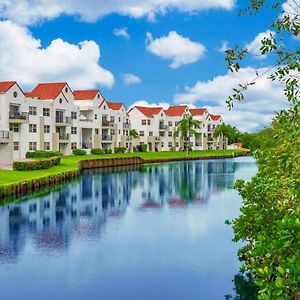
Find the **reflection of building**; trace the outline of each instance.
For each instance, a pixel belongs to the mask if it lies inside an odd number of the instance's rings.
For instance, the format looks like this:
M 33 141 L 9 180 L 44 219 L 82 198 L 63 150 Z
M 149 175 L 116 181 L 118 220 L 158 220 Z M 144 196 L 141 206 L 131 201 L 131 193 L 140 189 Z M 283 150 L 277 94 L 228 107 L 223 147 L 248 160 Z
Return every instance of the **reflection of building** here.
M 192 161 L 161 164 L 155 164 L 147 166 L 134 166 L 126 168 L 93 170 L 86 171 L 79 181 L 75 181 L 64 186 L 59 191 L 55 191 L 45 196 L 17 203 L 10 204 L 0 207 L 0 261 L 10 262 L 16 259 L 24 247 L 27 239 L 32 239 L 37 248 L 46 248 L 50 250 L 62 251 L 68 247 L 74 236 L 82 238 L 99 237 L 103 224 L 110 218 L 118 218 L 123 216 L 129 203 L 132 203 L 134 208 L 164 208 L 172 200 L 174 205 L 183 204 L 187 202 L 207 202 L 212 195 L 225 189 L 234 182 L 234 173 L 241 164 L 233 160 L 199 161 Z

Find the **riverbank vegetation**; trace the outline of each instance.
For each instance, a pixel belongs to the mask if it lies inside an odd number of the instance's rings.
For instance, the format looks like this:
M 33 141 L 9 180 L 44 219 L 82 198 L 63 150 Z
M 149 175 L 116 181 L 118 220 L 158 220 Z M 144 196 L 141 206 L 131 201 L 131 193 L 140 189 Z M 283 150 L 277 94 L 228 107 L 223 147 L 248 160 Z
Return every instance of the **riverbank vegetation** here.
M 78 163 L 80 160 L 91 159 L 111 158 L 130 157 L 139 157 L 145 160 L 145 162 L 153 160 L 165 160 L 179 158 L 187 158 L 203 157 L 216 156 L 214 157 L 237 154 L 247 150 L 245 149 L 236 149 L 234 150 L 213 150 L 195 151 L 191 151 L 187 157 L 186 153 L 184 151 L 156 152 L 127 153 L 102 154 L 98 155 L 79 155 L 61 156 L 61 163 L 46 170 L 20 171 L 4 170 L 0 170 L 0 186 L 9 184 L 22 182 L 27 180 L 39 178 L 51 175 L 59 174 L 65 172 L 78 170 Z
M 241 215 L 233 221 L 234 240 L 246 242 L 239 252 L 239 257 L 244 263 L 243 270 L 251 271 L 255 282 L 259 289 L 258 299 L 269 300 L 285 299 L 290 300 L 300 299 L 300 157 L 300 92 L 299 88 L 300 68 L 300 48 L 288 48 L 285 38 L 298 38 L 300 30 L 300 0 L 292 0 L 286 7 L 282 5 L 283 1 L 272 1 L 273 5 L 267 5 L 265 1 L 259 1 L 253 0 L 243 12 L 248 13 L 253 16 L 263 10 L 265 14 L 271 9 L 277 12 L 277 16 L 270 26 L 275 34 L 271 34 L 262 40 L 260 50 L 262 56 L 270 53 L 276 58 L 269 79 L 273 81 L 278 81 L 283 85 L 286 98 L 289 102 L 290 108 L 277 113 L 271 127 L 254 136 L 247 136 L 251 148 L 258 150 L 254 153 L 257 158 L 259 170 L 257 174 L 250 182 L 238 181 L 235 186 L 243 198 L 243 205 L 241 209 Z M 239 49 L 237 45 L 235 48 L 226 51 L 227 55 L 226 59 L 232 72 L 239 72 L 241 61 L 248 52 L 248 49 Z M 229 108 L 233 107 L 235 101 L 243 101 L 245 92 L 265 74 L 257 74 L 257 78 L 250 82 L 240 84 L 234 91 L 227 101 Z M 287 6 L 290 11 L 283 11 Z

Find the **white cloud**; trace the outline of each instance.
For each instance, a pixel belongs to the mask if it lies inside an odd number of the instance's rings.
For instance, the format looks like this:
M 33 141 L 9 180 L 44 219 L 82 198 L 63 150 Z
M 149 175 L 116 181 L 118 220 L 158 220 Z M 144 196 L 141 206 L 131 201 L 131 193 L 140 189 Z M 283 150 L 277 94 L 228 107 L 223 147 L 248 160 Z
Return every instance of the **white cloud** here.
M 194 42 L 189 39 L 184 37 L 180 35 L 175 31 L 171 31 L 168 35 L 154 40 L 151 33 L 147 33 L 146 38 L 147 50 L 153 54 L 165 59 L 171 60 L 172 62 L 169 66 L 174 69 L 178 68 L 183 65 L 188 64 L 194 63 L 200 59 L 204 54 L 206 50 L 205 46 L 200 43 Z
M 130 37 L 129 33 L 128 32 L 128 28 L 116 28 L 113 30 L 113 34 L 117 36 L 122 37 L 128 40 Z
M 224 40 L 225 41 L 222 41 L 220 49 L 219 47 L 219 52 L 220 52 L 224 53 L 227 49 L 228 51 L 229 46 L 228 45 L 228 41 Z
M 123 76 L 123 80 L 125 84 L 130 85 L 137 84 L 141 83 L 141 79 L 137 76 L 133 74 L 126 74 Z
M 254 39 L 254 40 L 249 43 L 248 42 L 245 46 L 248 50 L 248 52 L 255 56 L 258 59 L 265 59 L 266 57 L 266 55 L 262 55 L 260 50 L 261 46 L 261 41 L 266 37 L 275 36 L 276 33 L 274 31 L 268 30 L 267 31 L 259 33 Z
M 174 101 L 177 103 L 187 102 L 195 104 L 198 106 L 206 106 L 214 113 L 223 114 L 225 122 L 231 123 L 243 131 L 254 131 L 269 124 L 274 113 L 287 106 L 287 102 L 284 94 L 282 84 L 270 81 L 266 76 L 261 77 L 245 94 L 245 100 L 240 102 L 236 102 L 232 111 L 228 110 L 225 102 L 228 96 L 232 94 L 232 88 L 237 87 L 239 83 L 244 83 L 253 80 L 256 76 L 257 71 L 261 74 L 267 70 L 267 67 L 256 70 L 249 67 L 247 68 L 242 68 L 239 73 L 230 73 L 223 75 L 217 76 L 211 80 L 205 81 L 199 81 L 192 87 L 186 87 L 184 93 L 174 95 Z
M 36 23 L 48 19 L 52 19 L 57 17 L 62 14 L 79 16 L 81 20 L 90 21 L 95 21 L 102 17 L 113 13 L 117 13 L 123 15 L 127 15 L 136 18 L 147 17 L 153 20 L 157 14 L 164 14 L 171 10 L 179 10 L 177 11 L 192 13 L 204 10 L 213 9 L 222 9 L 229 10 L 233 8 L 235 4 L 235 0 L 152 0 L 116 0 L 112 1 L 102 0 L 88 0 L 84 1 L 80 0 L 38 0 L 0 0 L 0 13 L 2 18 L 11 20 L 20 24 L 26 25 Z
M 154 107 L 162 107 L 164 109 L 169 109 L 167 108 L 171 105 L 170 104 L 166 102 L 152 103 L 144 100 L 140 100 L 135 102 L 128 108 L 129 111 L 132 107 L 137 106 Z
M 42 48 L 40 40 L 33 37 L 29 31 L 25 28 L 8 21 L 2 21 L 0 24 L 0 72 L 2 80 L 16 80 L 22 84 L 31 85 L 43 81 L 68 81 L 73 88 L 83 88 L 94 87 L 98 84 L 109 87 L 113 85 L 114 81 L 114 77 L 111 72 L 101 67 L 98 63 L 101 55 L 99 46 L 93 41 L 83 41 L 77 45 L 66 42 L 61 39 L 54 39 L 47 48 Z

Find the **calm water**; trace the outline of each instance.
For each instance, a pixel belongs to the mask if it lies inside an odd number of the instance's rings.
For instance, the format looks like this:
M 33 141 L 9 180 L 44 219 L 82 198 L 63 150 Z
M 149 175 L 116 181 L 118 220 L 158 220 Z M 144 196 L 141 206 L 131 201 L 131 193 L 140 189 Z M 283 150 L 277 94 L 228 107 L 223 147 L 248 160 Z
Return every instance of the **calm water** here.
M 232 280 L 240 265 L 236 257 L 238 245 L 231 243 L 232 234 L 231 227 L 224 225 L 224 220 L 238 216 L 241 200 L 235 191 L 228 188 L 237 178 L 250 179 L 256 172 L 255 162 L 250 158 L 238 158 L 226 160 L 182 162 L 148 166 L 141 169 L 126 169 L 112 173 L 88 172 L 79 181 L 71 183 L 56 191 L 40 197 L 0 207 L 0 298 L 4 300 L 11 299 L 44 299 L 128 299 L 132 300 L 157 299 L 168 300 L 185 299 L 224 299 L 224 295 L 232 293 L 233 285 Z

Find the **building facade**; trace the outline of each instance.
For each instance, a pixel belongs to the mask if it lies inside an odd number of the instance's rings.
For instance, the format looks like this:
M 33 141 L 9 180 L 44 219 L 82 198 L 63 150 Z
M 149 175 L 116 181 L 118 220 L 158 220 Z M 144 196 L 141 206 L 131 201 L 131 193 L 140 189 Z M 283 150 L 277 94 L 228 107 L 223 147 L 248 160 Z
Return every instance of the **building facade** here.
M 226 149 L 227 145 L 226 138 L 222 137 L 214 138 L 215 127 L 223 122 L 222 117 L 218 115 L 212 115 L 205 108 L 195 109 L 190 109 L 186 106 L 170 106 L 166 111 L 161 107 L 148 107 L 134 106 L 127 112 L 124 104 L 107 101 L 99 90 L 81 90 L 73 91 L 67 82 L 55 83 L 39 83 L 30 93 L 24 93 L 16 81 L 0 82 L 0 160 L 20 159 L 25 157 L 28 151 L 41 150 L 48 150 L 59 151 L 66 155 L 71 154 L 73 149 L 85 149 L 89 151 L 93 148 L 114 149 L 118 147 L 124 147 L 130 151 L 136 146 L 146 144 L 148 151 L 166 151 L 183 149 L 183 141 L 176 132 L 178 123 L 185 114 L 190 114 L 202 124 L 197 130 L 199 135 L 190 137 L 191 147 L 196 150 L 217 149 Z M 139 134 L 139 138 L 133 138 L 131 132 L 134 128 Z

